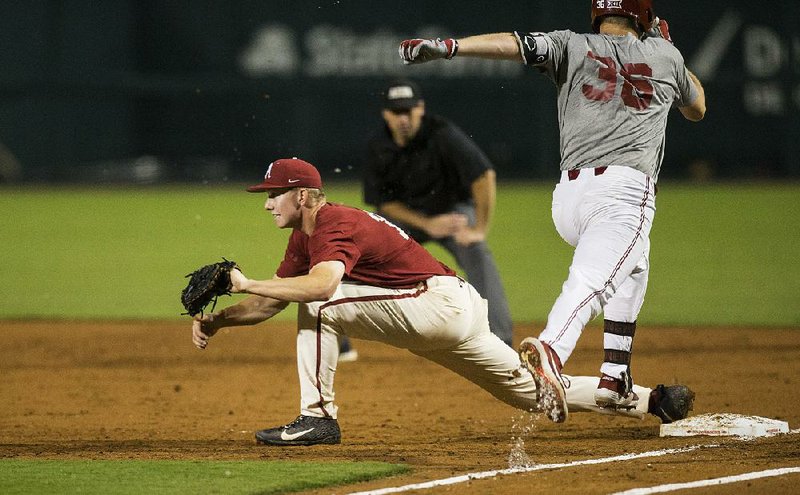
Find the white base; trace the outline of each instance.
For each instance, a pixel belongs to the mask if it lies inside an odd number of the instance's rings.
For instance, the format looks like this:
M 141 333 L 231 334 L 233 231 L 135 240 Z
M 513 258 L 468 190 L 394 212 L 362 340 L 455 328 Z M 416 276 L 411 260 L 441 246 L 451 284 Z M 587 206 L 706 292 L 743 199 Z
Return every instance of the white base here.
M 660 431 L 660 437 L 673 436 L 679 437 L 696 436 L 724 436 L 757 437 L 773 436 L 778 434 L 789 433 L 789 427 L 787 422 L 755 416 L 748 416 L 726 413 L 708 414 L 691 417 L 668 424 L 661 424 Z

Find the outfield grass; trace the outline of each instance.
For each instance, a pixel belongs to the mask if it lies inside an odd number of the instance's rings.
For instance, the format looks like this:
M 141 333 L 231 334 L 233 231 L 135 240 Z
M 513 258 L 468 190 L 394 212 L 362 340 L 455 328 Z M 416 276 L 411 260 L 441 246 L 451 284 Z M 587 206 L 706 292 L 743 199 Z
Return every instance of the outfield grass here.
M 0 460 L 0 492 L 7 495 L 22 494 L 60 494 L 77 493 L 90 495 L 211 494 L 255 494 L 264 495 L 296 492 L 329 486 L 349 484 L 407 472 L 407 466 L 374 462 L 301 463 L 278 461 L 120 461 L 79 460 L 69 461 L 47 460 L 7 460 Z
M 5 188 L 0 191 L 0 230 L 3 236 L 3 261 L 0 265 L 0 318 L 178 318 L 182 310 L 178 295 L 185 284 L 184 275 L 198 266 L 224 257 L 238 261 L 250 277 L 270 278 L 282 257 L 288 232 L 277 229 L 262 208 L 265 195 L 244 194 L 240 185 L 219 186 L 189 185 L 164 188 Z M 797 261 L 800 250 L 794 238 L 800 230 L 800 217 L 796 213 L 800 187 L 796 185 L 699 185 L 661 184 L 652 238 L 650 286 L 640 321 L 647 324 L 704 325 L 800 325 L 800 265 Z M 506 286 L 512 313 L 516 321 L 544 321 L 567 273 L 572 251 L 557 235 L 550 219 L 550 183 L 499 185 L 497 214 L 490 240 Z M 357 185 L 328 186 L 329 200 L 362 205 Z M 435 245 L 426 246 L 447 263 L 454 264 L 452 259 Z M 295 312 L 287 310 L 277 318 L 292 319 Z

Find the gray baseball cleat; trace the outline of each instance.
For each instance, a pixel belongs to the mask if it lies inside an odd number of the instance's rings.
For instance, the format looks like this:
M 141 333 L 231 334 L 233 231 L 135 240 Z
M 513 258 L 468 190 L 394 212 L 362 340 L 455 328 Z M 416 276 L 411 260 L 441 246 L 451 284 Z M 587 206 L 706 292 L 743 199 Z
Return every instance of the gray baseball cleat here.
M 521 363 L 531 374 L 537 388 L 537 402 L 540 410 L 553 422 L 560 423 L 567 421 L 568 412 L 565 388 L 561 374 L 561 364 L 558 357 L 549 345 L 529 336 L 521 342 L 519 349 Z
M 324 418 L 300 415 L 292 422 L 283 426 L 257 431 L 255 435 L 257 443 L 267 445 L 292 446 L 306 446 L 320 444 L 337 444 L 341 443 L 340 429 L 337 420 L 332 418 Z
M 669 423 L 686 418 L 693 408 L 693 404 L 696 394 L 685 385 L 674 385 L 666 386 L 661 384 L 651 391 L 649 399 L 648 412 L 660 418 L 664 424 Z

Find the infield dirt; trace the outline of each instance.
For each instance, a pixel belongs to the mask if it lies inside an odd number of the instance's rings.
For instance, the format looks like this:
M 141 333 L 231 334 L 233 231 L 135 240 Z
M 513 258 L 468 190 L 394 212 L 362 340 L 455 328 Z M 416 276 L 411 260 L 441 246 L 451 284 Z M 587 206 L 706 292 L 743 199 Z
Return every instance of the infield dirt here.
M 563 426 L 548 422 L 543 416 L 525 414 L 499 402 L 463 378 L 407 352 L 376 343 L 355 341 L 360 360 L 339 365 L 336 382 L 342 445 L 275 449 L 254 444 L 254 430 L 287 423 L 299 413 L 293 324 L 269 321 L 256 327 L 222 330 L 203 352 L 191 346 L 189 322 L 3 322 L 0 350 L 0 458 L 57 459 L 371 460 L 408 464 L 413 470 L 407 475 L 350 486 L 318 490 L 310 493 L 343 493 L 405 484 L 509 467 L 509 459 L 527 458 L 532 464 L 557 463 L 696 445 L 716 445 L 689 452 L 645 459 L 502 476 L 414 493 L 523 494 L 534 493 L 591 494 L 697 480 L 800 465 L 800 434 L 749 440 L 715 437 L 659 438 L 659 420 L 651 415 L 642 421 L 587 413 L 574 413 Z M 639 385 L 685 383 L 698 393 L 693 414 L 727 412 L 785 420 L 793 430 L 800 428 L 800 329 L 704 328 L 658 328 L 639 326 L 634 353 L 634 376 Z M 691 490 L 691 494 L 752 493 L 799 493 L 800 474 Z M 602 358 L 602 331 L 594 325 L 587 330 L 564 372 L 594 375 Z M 518 325 L 515 342 L 538 332 L 539 326 Z

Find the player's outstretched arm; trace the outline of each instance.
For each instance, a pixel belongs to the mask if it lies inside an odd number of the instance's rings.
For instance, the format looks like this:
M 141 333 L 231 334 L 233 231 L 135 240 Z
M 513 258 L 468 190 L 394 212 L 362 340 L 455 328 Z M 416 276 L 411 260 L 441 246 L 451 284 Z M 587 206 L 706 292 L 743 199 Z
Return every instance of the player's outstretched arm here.
M 304 303 L 316 301 L 323 301 L 329 299 L 334 293 L 344 276 L 345 266 L 342 261 L 332 260 L 319 262 L 310 269 L 308 274 L 292 277 L 280 278 L 276 277 L 270 280 L 261 281 L 248 279 L 237 270 L 231 271 L 232 293 L 247 293 L 283 301 Z
M 464 38 L 459 40 L 459 55 L 463 56 L 492 59 L 508 60 L 518 62 L 522 61 L 519 44 L 514 34 L 510 33 L 497 33 L 477 35 Z
M 440 59 L 451 59 L 457 55 L 462 56 L 492 59 L 499 59 L 517 61 L 521 61 L 519 44 L 513 33 L 492 33 L 472 36 L 460 39 L 449 38 L 444 40 L 440 39 L 413 39 L 405 40 L 400 43 L 399 52 L 401 58 L 405 64 L 415 64 Z

